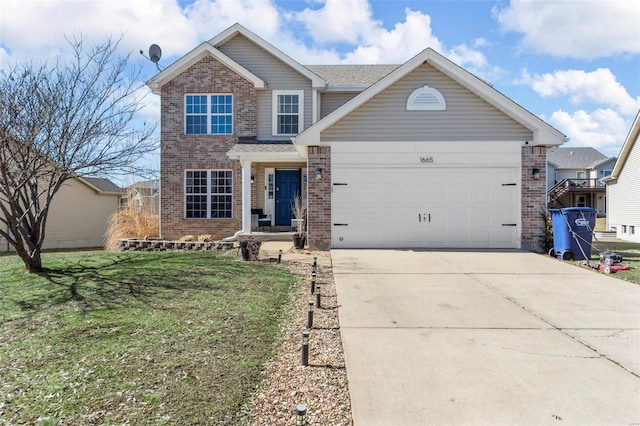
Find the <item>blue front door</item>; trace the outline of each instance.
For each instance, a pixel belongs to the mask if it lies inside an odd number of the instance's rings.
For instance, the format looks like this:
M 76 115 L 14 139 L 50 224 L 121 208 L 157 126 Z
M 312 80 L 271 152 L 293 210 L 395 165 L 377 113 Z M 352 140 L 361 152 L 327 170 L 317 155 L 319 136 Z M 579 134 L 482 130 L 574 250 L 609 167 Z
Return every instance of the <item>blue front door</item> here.
M 276 190 L 275 215 L 275 226 L 290 226 L 293 215 L 292 212 L 292 201 L 295 196 L 300 193 L 300 170 L 276 170 L 275 177 Z

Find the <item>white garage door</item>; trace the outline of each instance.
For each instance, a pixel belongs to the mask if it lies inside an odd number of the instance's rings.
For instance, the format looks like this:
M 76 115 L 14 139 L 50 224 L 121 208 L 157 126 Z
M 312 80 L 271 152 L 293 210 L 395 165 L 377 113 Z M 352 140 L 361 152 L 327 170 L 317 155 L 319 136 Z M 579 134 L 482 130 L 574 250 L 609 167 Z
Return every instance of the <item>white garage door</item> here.
M 376 145 L 378 152 L 359 150 L 357 144 L 332 147 L 332 247 L 337 248 L 517 248 L 520 229 L 520 172 L 519 163 L 520 147 L 516 144 L 482 142 L 482 148 L 467 143 L 447 144 L 403 144 L 403 152 L 397 152 L 397 143 Z M 359 145 L 360 149 L 366 149 L 366 145 Z

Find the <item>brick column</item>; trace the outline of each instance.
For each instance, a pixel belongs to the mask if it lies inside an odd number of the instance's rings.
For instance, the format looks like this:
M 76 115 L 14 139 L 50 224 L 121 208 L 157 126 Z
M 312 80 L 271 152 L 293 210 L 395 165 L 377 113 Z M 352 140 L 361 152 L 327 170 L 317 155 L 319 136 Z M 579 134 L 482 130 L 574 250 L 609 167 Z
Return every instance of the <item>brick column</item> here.
M 522 196 L 521 203 L 522 207 L 521 220 L 522 225 L 521 242 L 521 247 L 524 249 L 537 252 L 542 252 L 544 247 L 545 235 L 545 218 L 547 206 L 546 187 L 546 147 L 540 146 L 523 146 L 521 160 L 522 168 Z M 539 170 L 539 177 L 534 179 L 533 172 L 534 167 Z
M 330 147 L 324 146 L 308 146 L 308 166 L 307 223 L 307 227 L 309 248 L 313 250 L 329 250 L 331 246 L 331 152 Z M 316 179 L 318 168 L 322 169 L 321 179 Z

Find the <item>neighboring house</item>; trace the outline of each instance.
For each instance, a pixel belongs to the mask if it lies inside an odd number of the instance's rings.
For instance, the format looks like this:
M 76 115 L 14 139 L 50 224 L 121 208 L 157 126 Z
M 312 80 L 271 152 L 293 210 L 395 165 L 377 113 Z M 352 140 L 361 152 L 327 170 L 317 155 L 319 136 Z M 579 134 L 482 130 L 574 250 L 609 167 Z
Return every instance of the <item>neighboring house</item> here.
M 607 219 L 608 229 L 615 230 L 618 238 L 636 242 L 640 242 L 640 150 L 638 142 L 640 135 L 640 112 L 639 112 L 624 143 L 611 175 L 606 179 L 608 211 Z
M 104 236 L 107 226 L 108 218 L 118 210 L 119 199 L 122 194 L 122 190 L 108 179 L 101 178 L 81 177 L 67 180 L 53 198 L 47 220 L 45 237 L 43 249 L 62 249 L 73 248 L 102 247 L 104 243 Z M 0 250 L 4 251 L 11 249 L 6 240 L 0 238 Z
M 152 92 L 161 96 L 161 236 L 172 239 L 187 234 L 207 233 L 219 238 L 251 231 L 252 210 L 260 209 L 271 218 L 272 226 L 291 227 L 291 198 L 298 193 L 306 200 L 308 242 L 312 249 L 360 247 L 509 248 L 538 247 L 545 233 L 542 213 L 546 207 L 545 169 L 547 148 L 562 144 L 565 136 L 481 80 L 428 47 L 403 65 L 343 65 L 303 66 L 238 23 L 200 45 L 148 81 Z
M 588 207 L 596 209 L 598 215 L 602 216 L 606 215 L 606 189 L 602 179 L 610 175 L 616 160 L 616 157 L 608 157 L 591 147 L 572 147 L 562 148 L 558 147 L 547 151 L 547 174 L 548 204 L 549 208 L 579 207 Z
M 130 204 L 140 209 L 145 208 L 152 214 L 157 215 L 159 214 L 159 205 L 160 193 L 159 180 L 148 180 L 146 181 L 140 181 L 128 186 L 124 191 L 124 195 L 121 196 L 120 201 L 120 208 L 121 210 L 125 208 Z

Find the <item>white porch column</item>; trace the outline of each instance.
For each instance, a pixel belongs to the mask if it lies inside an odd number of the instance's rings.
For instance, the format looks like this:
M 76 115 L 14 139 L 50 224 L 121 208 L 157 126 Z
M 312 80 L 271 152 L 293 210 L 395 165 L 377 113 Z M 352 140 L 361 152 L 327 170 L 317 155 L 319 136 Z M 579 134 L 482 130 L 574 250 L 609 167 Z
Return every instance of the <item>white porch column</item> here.
M 251 165 L 251 161 L 244 160 L 241 162 L 242 168 L 242 231 L 245 233 L 251 233 Z

